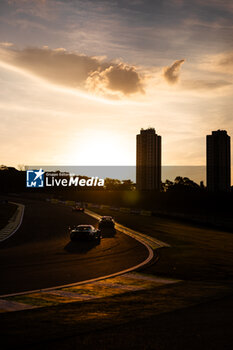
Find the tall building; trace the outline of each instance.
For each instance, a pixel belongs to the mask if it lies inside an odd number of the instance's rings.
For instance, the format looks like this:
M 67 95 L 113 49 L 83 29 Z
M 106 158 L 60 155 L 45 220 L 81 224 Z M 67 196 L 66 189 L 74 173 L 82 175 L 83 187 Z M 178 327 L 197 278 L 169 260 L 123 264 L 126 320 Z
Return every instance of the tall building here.
M 136 181 L 137 189 L 142 190 L 159 190 L 161 185 L 161 136 L 157 135 L 154 128 L 150 128 L 146 129 L 141 129 L 140 134 L 137 135 L 137 148 L 136 171 Z
M 231 181 L 230 143 L 230 137 L 225 130 L 219 130 L 215 131 L 212 131 L 212 135 L 207 135 L 207 186 L 208 190 L 213 191 L 230 191 Z

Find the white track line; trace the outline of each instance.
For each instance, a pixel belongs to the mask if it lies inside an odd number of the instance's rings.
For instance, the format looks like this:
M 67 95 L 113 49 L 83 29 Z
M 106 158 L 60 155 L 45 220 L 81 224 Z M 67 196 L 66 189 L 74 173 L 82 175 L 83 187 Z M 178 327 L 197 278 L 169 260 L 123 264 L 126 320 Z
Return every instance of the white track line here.
M 10 227 L 13 225 L 14 226 L 10 218 L 8 225 L 0 231 L 0 243 L 6 240 L 12 236 L 12 235 L 16 233 L 17 229 L 18 230 L 22 223 L 24 214 L 25 206 L 22 204 L 17 203 L 13 202 L 9 202 L 16 205 L 17 205 L 18 208 L 15 210 L 19 212 L 17 213 L 16 214 L 18 222 L 16 226 L 16 227 L 13 228 L 13 230 L 12 232 Z M 20 218 L 17 217 L 20 215 Z M 7 233 L 10 232 L 9 234 Z M 9 229 L 8 227 L 9 225 Z M 4 238 L 1 238 L 2 237 Z

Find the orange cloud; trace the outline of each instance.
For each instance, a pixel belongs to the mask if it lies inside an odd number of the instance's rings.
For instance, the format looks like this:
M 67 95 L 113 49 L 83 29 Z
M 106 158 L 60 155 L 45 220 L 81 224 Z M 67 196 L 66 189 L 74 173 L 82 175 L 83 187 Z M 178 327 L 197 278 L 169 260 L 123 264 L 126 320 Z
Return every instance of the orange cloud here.
M 7 47 L 5 48 L 9 47 L 12 47 L 14 44 L 10 42 L 0 42 L 0 46 L 3 47 Z
M 136 71 L 136 67 L 127 65 L 123 63 L 116 63 L 103 61 L 102 58 L 88 56 L 69 52 L 62 48 L 52 50 L 46 47 L 41 48 L 27 48 L 23 50 L 9 49 L 0 51 L 0 58 L 8 63 L 31 73 L 55 84 L 66 86 L 70 88 L 78 88 L 99 93 L 108 96 L 115 96 L 116 94 L 127 95 L 138 93 L 144 93 L 143 86 L 143 77 Z
M 90 74 L 86 82 L 86 85 L 89 90 L 99 91 L 107 93 L 110 90 L 114 92 L 119 92 L 125 95 L 128 95 L 136 93 L 144 93 L 143 85 L 142 83 L 142 79 L 136 71 L 135 67 L 131 66 L 121 63 L 109 66 L 104 71 L 97 70 Z
M 215 55 L 210 55 L 204 56 L 204 60 L 199 65 L 200 68 L 205 70 L 208 71 L 220 73 L 223 73 L 231 76 L 233 73 L 233 51 L 228 51 Z
M 188 90 L 199 90 L 210 91 L 218 89 L 226 88 L 232 85 L 232 83 L 224 80 L 217 80 L 211 79 L 213 80 L 186 80 L 181 83 L 181 87 Z
M 229 52 L 227 52 L 219 56 L 218 57 L 216 64 L 219 69 L 222 69 L 222 71 L 228 73 L 232 74 L 233 70 L 233 51 Z
M 182 60 L 178 60 L 174 62 L 171 66 L 167 67 L 164 68 L 163 75 L 165 79 L 168 83 L 173 84 L 177 83 L 179 79 L 179 74 L 181 65 L 186 61 L 183 58 Z

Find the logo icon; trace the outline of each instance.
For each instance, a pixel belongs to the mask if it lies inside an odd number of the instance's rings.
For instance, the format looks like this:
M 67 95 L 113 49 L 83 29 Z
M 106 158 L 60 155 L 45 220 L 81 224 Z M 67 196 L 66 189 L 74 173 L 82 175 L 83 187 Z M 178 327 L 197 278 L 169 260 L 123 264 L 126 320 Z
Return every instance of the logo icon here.
M 41 168 L 40 170 L 27 170 L 26 179 L 26 187 L 32 187 L 37 188 L 44 187 L 44 172 Z

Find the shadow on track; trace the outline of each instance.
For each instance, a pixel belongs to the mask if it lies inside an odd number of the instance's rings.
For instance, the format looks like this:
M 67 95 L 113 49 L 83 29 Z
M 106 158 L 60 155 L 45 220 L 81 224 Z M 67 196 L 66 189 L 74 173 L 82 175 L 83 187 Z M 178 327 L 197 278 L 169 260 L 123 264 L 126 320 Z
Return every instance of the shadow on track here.
M 74 254 L 85 254 L 92 249 L 93 249 L 101 243 L 97 241 L 71 241 L 63 248 L 68 252 Z
M 114 229 L 104 228 L 106 229 L 101 229 L 101 231 L 102 237 L 107 238 L 114 238 L 116 234 L 116 230 Z

